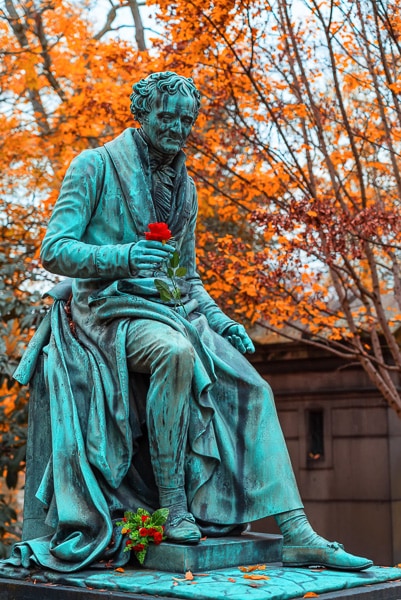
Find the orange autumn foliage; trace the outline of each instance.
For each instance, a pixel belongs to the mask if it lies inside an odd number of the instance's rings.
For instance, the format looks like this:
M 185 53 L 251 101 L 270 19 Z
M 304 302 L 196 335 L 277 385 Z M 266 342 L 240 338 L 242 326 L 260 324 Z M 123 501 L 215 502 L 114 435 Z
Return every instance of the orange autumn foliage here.
M 387 401 L 400 414 L 401 399 L 392 377 L 401 371 L 401 354 L 397 334 L 401 315 L 400 222 L 398 215 L 401 196 L 401 107 L 398 93 L 401 89 L 401 18 L 394 1 L 352 0 L 322 1 L 262 0 L 151 0 L 164 34 L 152 40 L 150 51 L 145 50 L 137 15 L 131 39 L 119 39 L 114 27 L 112 9 L 99 24 L 92 19 L 93 0 L 7 0 L 0 12 L 0 42 L 2 65 L 0 72 L 0 150 L 3 168 L 0 177 L 2 250 L 0 254 L 1 284 L 0 385 L 11 386 L 0 400 L 4 415 L 27 395 L 12 384 L 11 373 L 26 342 L 41 318 L 40 290 L 51 285 L 39 264 L 38 248 L 68 162 L 81 150 L 102 144 L 132 124 L 128 98 L 133 82 L 153 71 L 168 69 L 193 77 L 203 94 L 203 108 L 187 149 L 189 169 L 196 179 L 200 206 L 198 234 L 199 267 L 210 291 L 231 315 L 251 325 L 256 323 L 284 337 L 300 339 L 361 365 Z M 138 7 L 134 0 L 122 0 L 113 7 L 134 16 Z M 20 431 L 9 448 L 9 461 L 0 464 L 4 472 L 18 450 Z

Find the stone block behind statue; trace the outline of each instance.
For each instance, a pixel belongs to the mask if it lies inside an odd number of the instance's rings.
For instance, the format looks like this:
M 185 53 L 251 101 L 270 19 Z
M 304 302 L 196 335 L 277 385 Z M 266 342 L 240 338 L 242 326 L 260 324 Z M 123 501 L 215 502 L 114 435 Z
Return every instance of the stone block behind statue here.
M 36 495 L 47 508 L 47 523 L 56 530 L 54 535 L 17 544 L 10 560 L 13 564 L 37 564 L 60 571 L 71 572 L 111 558 L 116 566 L 127 560 L 118 522 L 126 510 L 169 508 L 166 537 L 177 543 L 198 543 L 202 534 L 219 536 L 242 530 L 247 523 L 274 514 L 284 536 L 283 563 L 291 565 L 323 564 L 329 567 L 359 570 L 369 567 L 372 561 L 347 554 L 339 544 L 325 541 L 312 530 L 304 513 L 270 388 L 243 355 L 254 347 L 243 326 L 229 319 L 208 295 L 196 270 L 195 235 L 197 204 L 194 181 L 187 175 L 183 147 L 196 120 L 201 98 L 192 80 L 167 72 L 155 73 L 133 86 L 131 110 L 141 128 L 130 128 L 104 146 L 81 153 L 69 166 L 41 248 L 44 268 L 72 279 L 70 291 L 66 282 L 51 310 L 51 336 L 44 348 L 52 430 L 52 455 Z M 165 278 L 164 265 L 176 251 L 186 272 L 179 280 L 179 296 L 171 299 L 161 296 L 155 281 Z M 144 234 L 153 223 L 166 223 L 173 237 L 160 241 Z M 22 382 L 21 370 L 14 375 Z

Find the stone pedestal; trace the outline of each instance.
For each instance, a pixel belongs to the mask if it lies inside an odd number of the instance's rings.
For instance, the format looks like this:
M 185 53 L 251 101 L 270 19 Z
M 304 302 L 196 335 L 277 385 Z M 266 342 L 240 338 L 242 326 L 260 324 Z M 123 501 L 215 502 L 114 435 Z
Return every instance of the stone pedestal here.
M 189 570 L 194 572 L 206 571 L 236 566 L 241 564 L 276 563 L 281 562 L 282 542 L 282 536 L 259 533 L 245 533 L 239 536 L 220 538 L 209 538 L 196 545 L 186 545 L 164 542 L 158 546 L 151 544 L 145 560 L 144 567 L 151 569 L 160 569 L 167 572 L 184 573 Z

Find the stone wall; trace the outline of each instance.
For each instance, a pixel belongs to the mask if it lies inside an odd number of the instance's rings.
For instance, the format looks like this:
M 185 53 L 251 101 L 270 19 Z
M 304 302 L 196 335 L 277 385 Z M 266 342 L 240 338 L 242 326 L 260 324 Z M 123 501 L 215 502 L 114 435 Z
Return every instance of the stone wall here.
M 389 408 L 358 365 L 347 366 L 336 357 L 312 350 L 301 343 L 283 343 L 260 346 L 251 362 L 273 387 L 277 407 L 306 511 L 313 525 L 322 536 L 344 543 L 349 551 L 372 558 L 377 565 L 393 565 L 401 562 L 401 419 Z M 272 529 L 270 519 L 261 521 L 252 529 Z

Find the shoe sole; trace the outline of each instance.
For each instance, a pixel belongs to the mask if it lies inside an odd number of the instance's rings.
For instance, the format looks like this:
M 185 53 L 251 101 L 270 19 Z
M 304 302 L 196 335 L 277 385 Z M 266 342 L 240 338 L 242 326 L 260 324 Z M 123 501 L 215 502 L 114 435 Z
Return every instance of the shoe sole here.
M 293 568 L 302 567 L 300 568 L 307 567 L 315 567 L 319 568 L 323 567 L 329 569 L 343 571 L 361 571 L 373 566 L 373 562 L 365 563 L 364 565 L 356 567 L 346 566 L 337 566 L 332 564 L 326 563 L 313 563 L 306 561 L 307 562 L 302 562 L 283 562 L 283 567 L 295 567 Z

